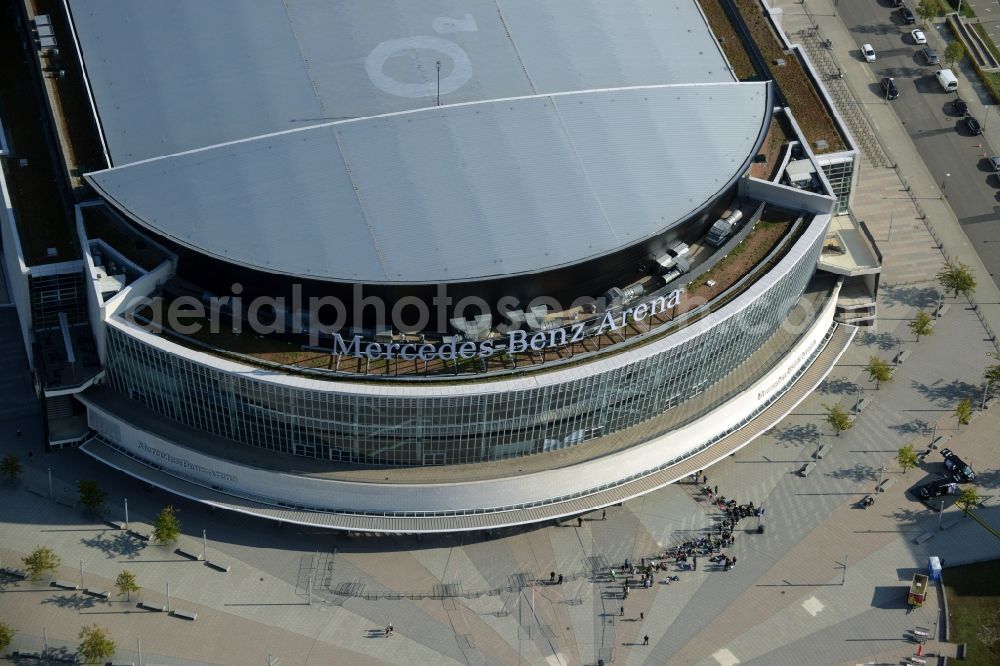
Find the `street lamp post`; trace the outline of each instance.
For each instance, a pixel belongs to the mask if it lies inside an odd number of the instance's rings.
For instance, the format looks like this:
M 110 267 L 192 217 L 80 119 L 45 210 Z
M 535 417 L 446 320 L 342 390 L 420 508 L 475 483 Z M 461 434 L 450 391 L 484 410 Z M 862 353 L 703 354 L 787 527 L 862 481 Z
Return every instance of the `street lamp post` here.
M 941 189 L 942 193 L 942 197 L 947 197 L 946 193 L 947 179 L 950 178 L 951 174 L 946 172 L 945 177 L 942 181 Z
M 846 573 L 848 566 L 848 556 L 849 555 L 845 554 L 844 564 L 843 566 L 842 584 L 843 586 L 846 582 Z
M 436 63 L 437 79 L 437 84 L 436 105 L 440 107 L 440 81 L 441 61 L 437 59 Z
M 984 384 L 983 397 L 982 395 L 981 407 L 980 411 L 982 412 L 985 411 L 988 394 L 990 386 L 990 382 L 988 381 Z
M 877 483 L 876 494 L 882 493 L 882 485 L 883 477 L 885 469 L 885 463 L 880 468 L 878 484 Z
M 937 531 L 940 531 L 944 508 L 944 500 L 941 499 L 939 509 L 939 518 L 937 526 Z

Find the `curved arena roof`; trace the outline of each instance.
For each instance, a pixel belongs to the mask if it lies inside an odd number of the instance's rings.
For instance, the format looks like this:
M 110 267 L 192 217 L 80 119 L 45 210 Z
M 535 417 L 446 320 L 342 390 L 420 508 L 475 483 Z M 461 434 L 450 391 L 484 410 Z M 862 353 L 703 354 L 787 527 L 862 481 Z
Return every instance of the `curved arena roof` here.
M 71 12 L 101 128 L 114 168 L 87 175 L 94 187 L 139 223 L 199 252 L 270 272 L 350 282 L 401 284 L 467 281 L 541 272 L 611 253 L 667 230 L 704 206 L 741 174 L 766 131 L 770 109 L 768 83 L 736 83 L 695 1 L 493 0 L 411 2 L 360 0 L 244 2 L 240 0 L 123 3 L 112 0 L 70 0 Z

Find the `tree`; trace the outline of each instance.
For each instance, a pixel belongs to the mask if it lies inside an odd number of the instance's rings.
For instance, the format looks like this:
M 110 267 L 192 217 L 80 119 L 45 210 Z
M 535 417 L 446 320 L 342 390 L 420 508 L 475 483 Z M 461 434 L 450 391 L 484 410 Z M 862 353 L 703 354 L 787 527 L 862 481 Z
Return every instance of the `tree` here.
M 986 369 L 984 373 L 984 378 L 988 385 L 990 392 L 992 392 L 993 387 L 997 387 L 1000 386 L 1000 365 L 995 365 Z
M 181 525 L 177 517 L 174 507 L 167 505 L 157 516 L 154 527 L 154 539 L 162 544 L 171 543 L 177 540 L 181 530 Z
M 968 298 L 974 293 L 977 285 L 975 278 L 968 266 L 960 262 L 956 263 L 948 262 L 942 270 L 936 276 L 939 282 L 944 288 L 952 290 L 957 298 L 960 293 Z
M 956 502 L 964 511 L 967 516 L 970 509 L 980 504 L 981 498 L 974 487 L 969 486 L 963 488 Z
M 118 591 L 119 595 L 125 594 L 127 597 L 127 601 L 130 601 L 130 594 L 133 590 L 137 592 L 141 589 L 137 582 L 135 575 L 131 572 L 127 570 L 122 570 L 116 578 L 115 585 Z
M 96 481 L 86 480 L 80 480 L 77 484 L 80 503 L 90 512 L 98 512 L 105 504 L 108 497 L 108 493 L 102 489 Z
M 945 50 L 944 54 L 945 58 L 949 65 L 951 67 L 965 56 L 965 47 L 960 41 L 956 40 L 950 43 Z
M 25 566 L 29 579 L 33 582 L 39 581 L 46 572 L 57 570 L 61 563 L 61 560 L 50 548 L 38 546 L 27 556 L 22 558 L 22 561 Z
M 918 343 L 921 336 L 929 336 L 933 334 L 933 318 L 930 314 L 923 310 L 918 310 L 913 319 L 907 324 L 911 331 L 916 337 Z
M 16 481 L 23 471 L 23 466 L 17 455 L 7 453 L 0 462 L 0 475 L 2 475 L 12 482 Z
M 893 375 L 893 369 L 888 362 L 876 356 L 871 356 L 869 362 L 864 369 L 868 373 L 870 381 L 876 381 L 876 391 L 882 382 L 887 383 L 892 381 Z
M 939 0 L 920 0 L 919 4 L 917 5 L 916 12 L 924 21 L 930 21 L 941 13 L 941 5 Z
M 850 429 L 853 425 L 853 421 L 850 416 L 839 404 L 830 406 L 824 405 L 827 415 L 827 421 L 834 430 L 838 436 L 843 431 Z
M 955 409 L 955 415 L 960 425 L 966 425 L 971 421 L 972 413 L 972 407 L 971 400 L 967 398 L 963 398 L 957 405 Z
M 84 663 L 103 663 L 115 654 L 116 647 L 115 642 L 109 638 L 106 630 L 96 625 L 82 627 L 78 635 L 81 642 L 78 649 L 78 653 Z
M 4 652 L 9 646 L 13 640 L 14 629 L 4 622 L 0 622 L 0 653 Z
M 912 445 L 906 445 L 898 449 L 896 460 L 902 469 L 905 475 L 909 468 L 914 468 L 917 466 L 918 462 L 917 456 Z

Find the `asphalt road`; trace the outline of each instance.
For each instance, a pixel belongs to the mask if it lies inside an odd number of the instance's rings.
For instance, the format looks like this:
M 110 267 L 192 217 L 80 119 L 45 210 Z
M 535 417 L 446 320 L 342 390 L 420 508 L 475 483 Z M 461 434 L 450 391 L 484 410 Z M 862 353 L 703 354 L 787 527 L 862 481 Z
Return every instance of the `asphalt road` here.
M 862 103 L 880 103 L 883 93 L 878 81 L 885 76 L 894 77 L 900 96 L 890 103 L 905 127 L 930 171 L 942 188 L 966 234 L 995 281 L 1000 277 L 1000 177 L 992 171 L 988 159 L 980 156 L 1000 154 L 989 145 L 984 136 L 973 136 L 952 110 L 950 102 L 956 95 L 943 92 L 934 75 L 937 67 L 925 65 L 920 51 L 924 46 L 915 44 L 909 33 L 915 26 L 904 26 L 888 0 L 843 0 L 837 4 L 839 14 L 859 46 L 851 55 L 861 62 L 860 45 L 871 43 L 877 54 L 877 60 L 870 64 L 874 81 L 867 91 L 858 91 Z M 926 31 L 929 44 L 943 56 L 945 44 L 943 32 L 929 26 Z M 976 118 L 988 128 L 1000 121 L 1000 112 L 994 108 L 987 118 L 981 115 Z

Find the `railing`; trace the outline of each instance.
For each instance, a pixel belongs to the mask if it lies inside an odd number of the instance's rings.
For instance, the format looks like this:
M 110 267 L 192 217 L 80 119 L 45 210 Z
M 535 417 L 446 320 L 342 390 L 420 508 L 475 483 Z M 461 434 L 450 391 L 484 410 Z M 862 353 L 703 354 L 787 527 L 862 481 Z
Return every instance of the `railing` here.
M 394 381 L 425 382 L 453 381 L 455 377 L 463 374 L 476 379 L 499 378 L 531 371 L 555 369 L 599 355 L 606 356 L 679 330 L 723 307 L 749 288 L 751 280 L 775 266 L 807 227 L 807 221 L 799 216 L 780 240 L 761 261 L 718 295 L 710 301 L 670 319 L 655 327 L 629 335 L 627 326 L 620 341 L 602 345 L 599 340 L 602 335 L 587 335 L 602 326 L 604 315 L 576 323 L 585 325 L 583 341 L 560 348 L 568 351 L 568 356 L 538 363 L 528 353 L 511 356 L 502 344 L 495 344 L 496 356 L 512 359 L 513 367 L 483 371 L 472 364 L 455 361 L 455 366 L 436 374 L 404 375 L 390 373 L 370 375 L 356 372 L 282 364 L 218 347 L 167 328 L 133 311 L 129 315 L 136 323 L 163 336 L 180 341 L 185 345 L 203 349 L 215 355 L 229 358 L 250 365 L 296 375 L 318 378 L 383 379 L 390 378 Z M 641 301 L 648 302 L 666 296 L 679 287 L 677 280 L 655 291 L 642 296 Z M 701 275 L 705 271 L 696 271 L 683 277 L 687 281 Z M 516 359 L 523 359 L 531 364 L 518 366 Z M 613 312 L 613 316 L 626 310 L 626 305 Z M 597 349 L 588 349 L 583 342 L 596 345 Z M 754 216 L 757 220 L 763 209 L 759 207 Z M 578 344 L 584 351 L 574 351 Z

